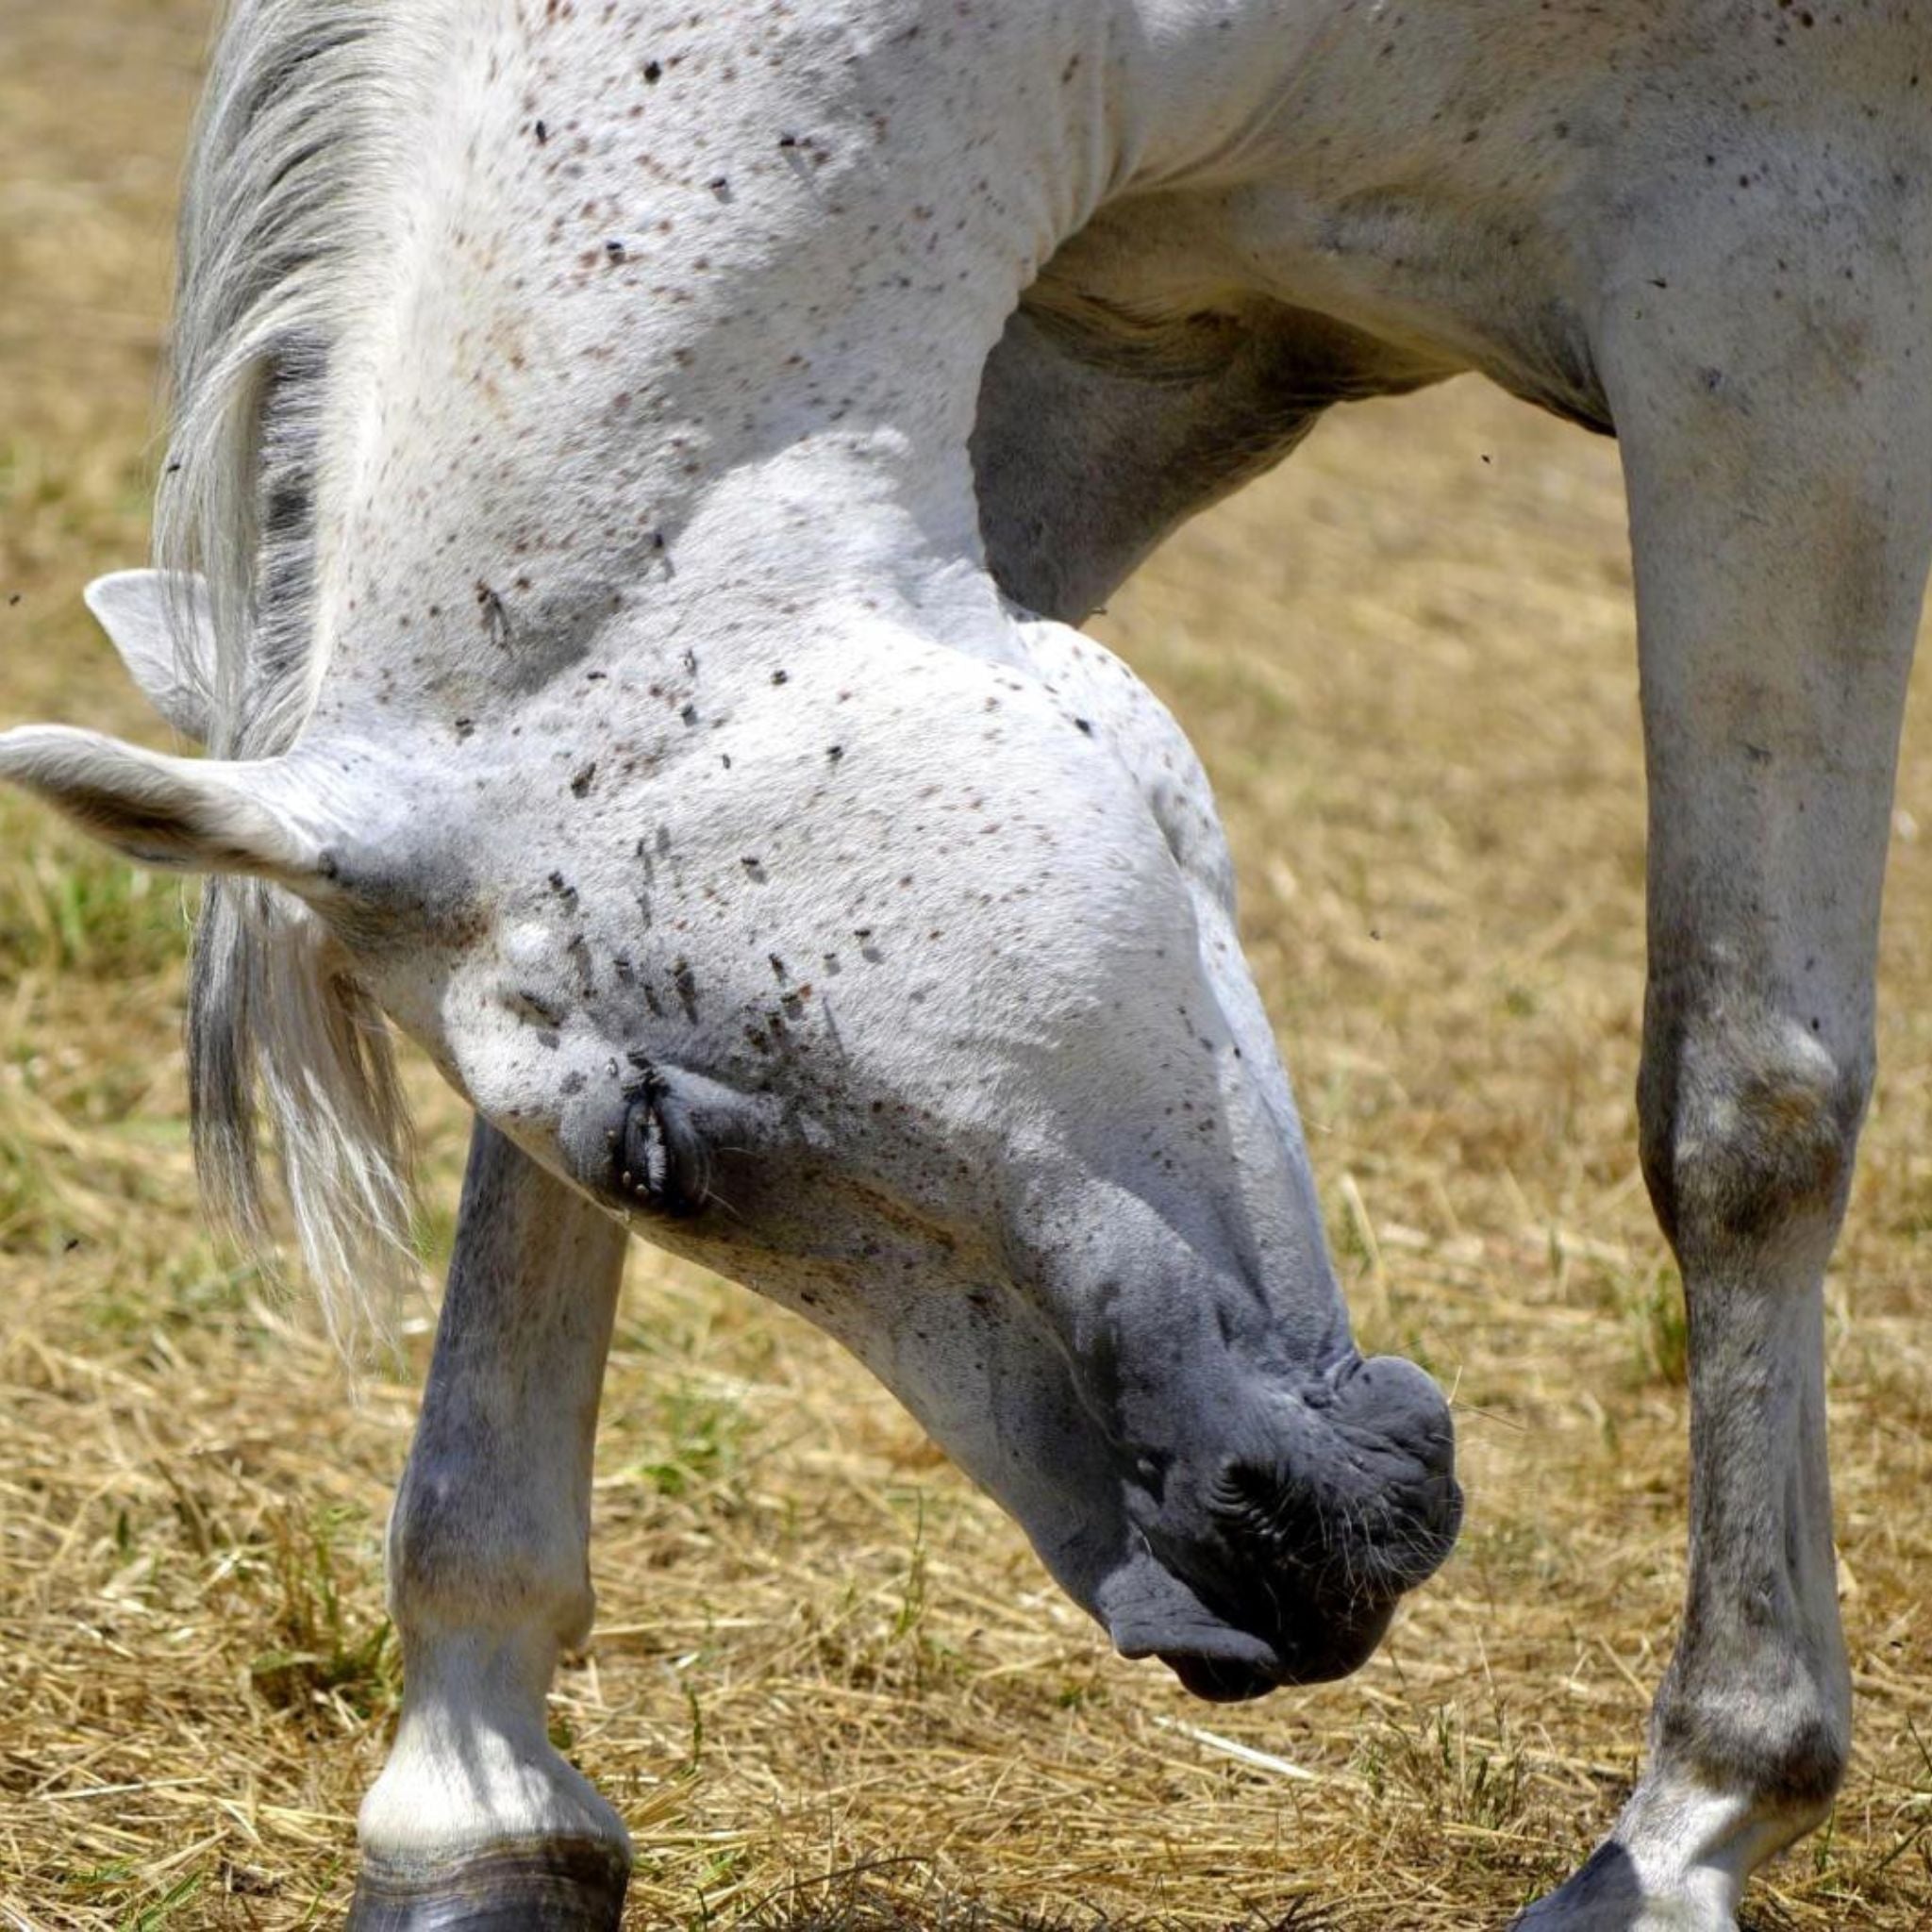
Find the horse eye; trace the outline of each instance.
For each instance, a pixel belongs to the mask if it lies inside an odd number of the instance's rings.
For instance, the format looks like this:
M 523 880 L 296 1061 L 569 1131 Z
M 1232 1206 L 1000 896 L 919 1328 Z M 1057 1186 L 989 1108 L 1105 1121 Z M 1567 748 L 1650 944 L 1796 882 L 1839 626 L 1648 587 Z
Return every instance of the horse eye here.
M 705 1151 L 670 1086 L 655 1071 L 625 1091 L 626 1109 L 622 1126 L 612 1137 L 612 1191 L 658 1213 L 677 1217 L 693 1215 L 704 1206 L 707 1193 Z
M 639 1098 L 628 1105 L 622 1135 L 620 1152 L 622 1170 L 620 1180 L 624 1191 L 645 1200 L 654 1200 L 663 1195 L 669 1165 L 661 1122 L 649 1100 Z

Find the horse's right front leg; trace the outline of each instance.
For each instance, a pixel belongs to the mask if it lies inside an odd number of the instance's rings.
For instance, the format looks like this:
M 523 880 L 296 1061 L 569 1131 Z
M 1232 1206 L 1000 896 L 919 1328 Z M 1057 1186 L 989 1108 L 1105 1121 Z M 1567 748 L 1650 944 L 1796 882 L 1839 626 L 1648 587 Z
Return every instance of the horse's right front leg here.
M 1599 352 L 1629 479 L 1650 805 L 1648 983 L 1639 1106 L 1644 1175 L 1683 1274 L 1688 1317 L 1691 1469 L 1689 1578 L 1680 1637 L 1653 1711 L 1648 1765 L 1609 1837 L 1581 1872 L 1520 1923 L 1540 1932 L 1731 1932 L 1753 1869 L 1824 1820 L 1848 1759 L 1851 1682 L 1838 1610 L 1825 1438 L 1823 1274 L 1842 1216 L 1874 1064 L 1874 975 L 1899 722 L 1932 547 L 1932 374 L 1924 360 L 1932 294 L 1932 201 L 1904 172 L 1911 142 L 1834 143 L 1819 158 L 1798 139 L 1773 150 L 1749 197 L 1724 189 L 1660 192 L 1648 225 L 1625 224 L 1631 269 L 1607 291 Z
M 404 1654 L 405 1703 L 391 1756 L 359 1811 L 362 1867 L 350 1923 L 357 1932 L 607 1927 L 619 1924 L 631 1855 L 622 1820 L 547 1740 L 544 1701 L 558 1653 L 587 1637 L 594 1607 L 587 1565 L 591 1465 L 599 1395 L 626 1243 L 625 1230 L 479 1122 L 475 1130 L 450 1275 L 417 1431 L 388 1533 L 389 1594 Z

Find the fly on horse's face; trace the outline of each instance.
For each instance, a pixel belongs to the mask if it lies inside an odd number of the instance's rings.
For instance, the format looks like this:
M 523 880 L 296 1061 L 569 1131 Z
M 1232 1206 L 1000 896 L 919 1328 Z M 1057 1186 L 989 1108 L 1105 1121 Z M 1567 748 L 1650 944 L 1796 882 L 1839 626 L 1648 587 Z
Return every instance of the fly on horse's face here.
M 714 657 L 702 642 L 651 647 L 615 622 L 538 693 L 467 717 L 433 748 L 384 729 L 378 706 L 323 713 L 277 775 L 279 823 L 303 826 L 308 858 L 272 868 L 319 910 L 360 979 L 487 1117 L 545 1167 L 657 1239 L 803 1311 L 859 1354 L 1021 1523 L 1057 1575 L 1130 1656 L 1160 1655 L 1200 1693 L 1226 1698 L 1350 1671 L 1374 1645 L 1397 1599 L 1447 1556 L 1460 1515 L 1446 1407 L 1424 1375 L 1355 1352 L 1320 1238 L 1317 1207 L 1284 1074 L 1233 935 L 1226 853 L 1202 773 L 1173 722 L 1123 664 L 1068 629 L 1007 622 L 1004 656 L 966 655 L 858 608 Z M 37 774 L 44 790 L 112 831 L 95 755 L 52 739 Z M 246 824 L 212 826 L 200 834 L 248 866 Z M 122 842 L 158 858 L 153 806 Z M 374 825 L 349 802 L 378 794 L 389 798 Z M 168 767 L 186 785 L 222 768 Z

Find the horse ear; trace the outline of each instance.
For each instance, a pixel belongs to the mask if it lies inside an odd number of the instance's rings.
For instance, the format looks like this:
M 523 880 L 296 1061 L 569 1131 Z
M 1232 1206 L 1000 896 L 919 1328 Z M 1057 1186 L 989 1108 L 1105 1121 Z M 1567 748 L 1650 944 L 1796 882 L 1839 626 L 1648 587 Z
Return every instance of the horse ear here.
M 196 744 L 207 742 L 210 735 L 208 698 L 214 658 L 212 618 L 206 582 L 194 573 L 140 569 L 114 573 L 92 580 L 83 592 L 87 606 L 118 652 L 137 686 L 175 730 Z
M 0 733 L 0 778 L 21 785 L 53 804 L 90 834 L 142 864 L 178 871 L 245 874 L 314 894 L 335 876 L 327 849 L 291 813 L 293 788 L 283 761 L 228 762 L 182 758 L 158 754 L 96 733 L 61 726 L 31 726 Z

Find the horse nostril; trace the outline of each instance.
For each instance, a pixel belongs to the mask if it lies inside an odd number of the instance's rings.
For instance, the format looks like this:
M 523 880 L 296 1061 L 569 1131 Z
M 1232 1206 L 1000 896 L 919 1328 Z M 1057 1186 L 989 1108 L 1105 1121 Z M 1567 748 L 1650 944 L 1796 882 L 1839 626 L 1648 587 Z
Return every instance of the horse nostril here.
M 1425 1475 L 1440 1484 L 1453 1477 L 1456 1461 L 1456 1445 L 1454 1424 L 1445 1407 L 1434 1421 L 1422 1424 L 1408 1440 L 1407 1445 Z
M 1211 1493 L 1216 1513 L 1241 1546 L 1252 1554 L 1258 1548 L 1276 1556 L 1319 1544 L 1324 1540 L 1318 1498 L 1308 1485 L 1285 1468 L 1272 1468 L 1239 1460 L 1224 1463 L 1215 1479 Z

